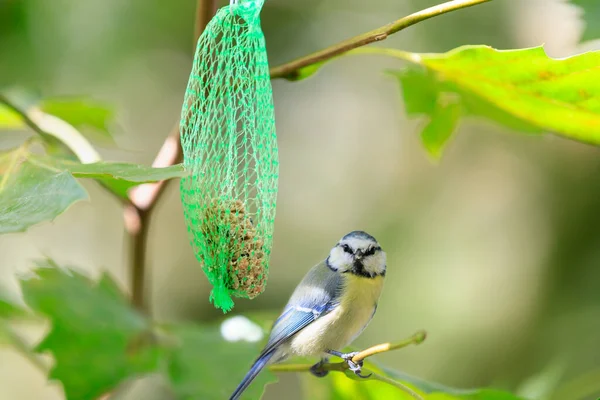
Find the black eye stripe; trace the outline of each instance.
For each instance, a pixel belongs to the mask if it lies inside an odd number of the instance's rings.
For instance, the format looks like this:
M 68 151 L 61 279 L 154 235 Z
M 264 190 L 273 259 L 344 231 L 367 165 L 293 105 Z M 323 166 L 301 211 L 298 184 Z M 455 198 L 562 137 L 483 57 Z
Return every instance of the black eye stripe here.
M 382 249 L 378 246 L 373 246 L 375 247 L 371 247 L 362 255 L 367 256 L 369 256 L 374 254 L 377 251 Z
M 352 249 L 348 246 L 350 245 L 345 244 L 341 246 L 343 247 L 342 248 L 344 252 L 351 254 L 353 254 Z

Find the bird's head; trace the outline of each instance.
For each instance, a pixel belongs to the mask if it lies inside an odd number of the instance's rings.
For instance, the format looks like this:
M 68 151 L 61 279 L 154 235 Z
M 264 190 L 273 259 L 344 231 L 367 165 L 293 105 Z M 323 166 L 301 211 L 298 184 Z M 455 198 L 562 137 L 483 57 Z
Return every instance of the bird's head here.
M 341 273 L 350 273 L 361 276 L 371 278 L 378 276 L 384 276 L 386 271 L 386 254 L 382 249 L 374 237 L 363 231 L 353 231 L 342 238 L 331 251 L 327 259 L 327 265 L 332 269 Z

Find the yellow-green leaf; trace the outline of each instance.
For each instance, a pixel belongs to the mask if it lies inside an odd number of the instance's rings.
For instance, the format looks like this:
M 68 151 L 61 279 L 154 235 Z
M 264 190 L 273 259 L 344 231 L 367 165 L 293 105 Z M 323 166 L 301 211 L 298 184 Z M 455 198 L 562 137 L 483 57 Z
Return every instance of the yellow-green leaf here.
M 108 276 L 103 276 L 97 283 L 74 271 L 58 267 L 53 261 L 47 260 L 38 262 L 37 277 L 22 282 L 23 295 L 27 303 L 34 311 L 47 317 L 52 329 L 36 349 L 40 352 L 51 352 L 56 361 L 50 373 L 50 378 L 61 381 L 67 398 L 71 400 L 82 400 L 95 399 L 109 392 L 127 378 L 157 370 L 161 352 L 159 347 L 155 346 L 150 322 L 130 306 L 126 298 Z
M 19 129 L 25 127 L 24 123 L 20 116 L 15 112 L 9 108 L 0 104 L 0 129 Z
M 22 159 L 23 151 L 17 150 L 10 153 L 4 153 L 0 159 L 0 233 L 20 232 L 40 222 L 53 220 L 75 202 L 86 199 L 87 193 L 68 171 L 50 170 Z
M 75 161 L 49 157 L 30 155 L 30 159 L 39 165 L 66 171 L 70 172 L 74 177 L 95 179 L 103 183 L 110 189 L 121 197 L 127 197 L 127 191 L 131 188 L 140 184 L 160 181 L 182 177 L 188 174 L 184 167 L 180 164 L 162 168 L 156 168 L 142 165 L 127 163 L 105 162 L 99 162 L 87 164 L 83 164 Z
M 364 373 L 375 373 L 369 379 L 360 379 L 350 374 L 351 379 L 344 374 L 337 372 L 331 372 L 325 378 L 319 379 L 307 374 L 303 376 L 302 380 L 305 397 L 315 400 L 342 400 L 350 398 L 354 400 L 375 400 L 382 399 L 415 400 L 414 393 L 424 400 L 524 400 L 519 397 L 507 392 L 491 389 L 475 389 L 469 390 L 457 389 L 419 379 L 403 373 L 384 368 L 367 361 L 364 366 Z M 413 394 L 401 388 L 399 384 L 412 390 Z
M 461 112 L 461 105 L 456 101 L 440 95 L 437 100 L 429 121 L 423 129 L 421 134 L 421 138 L 424 146 L 431 156 L 437 159 L 441 157 L 444 148 L 447 142 L 457 125 Z
M 600 52 L 590 52 L 563 59 L 550 59 L 541 47 L 528 49 L 500 51 L 486 46 L 465 46 L 443 54 L 416 54 L 390 49 L 367 49 L 360 52 L 384 54 L 402 59 L 414 64 L 418 69 L 393 72 L 399 79 L 404 89 L 409 88 L 404 97 L 408 114 L 420 113 L 434 119 L 439 95 L 452 93 L 460 103 L 463 115 L 483 116 L 506 126 L 528 132 L 549 132 L 587 143 L 600 144 Z M 423 87 L 428 96 L 411 96 L 419 86 Z M 445 118 L 449 121 L 440 124 L 449 127 L 455 123 L 454 118 Z

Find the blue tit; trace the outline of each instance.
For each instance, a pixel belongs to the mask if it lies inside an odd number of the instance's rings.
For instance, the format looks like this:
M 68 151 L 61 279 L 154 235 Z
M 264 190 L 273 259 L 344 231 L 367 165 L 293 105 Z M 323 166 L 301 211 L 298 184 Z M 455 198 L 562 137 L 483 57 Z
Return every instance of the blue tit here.
M 348 345 L 363 331 L 374 315 L 381 292 L 386 271 L 386 255 L 374 237 L 362 231 L 354 231 L 344 236 L 331 250 L 328 257 L 309 271 L 296 288 L 282 313 L 274 323 L 267 344 L 229 400 L 237 400 L 263 368 L 270 364 L 282 361 L 291 356 L 321 356 L 321 361 L 311 368 L 311 372 L 317 376 L 323 376 L 327 373 L 320 368 L 332 354 L 345 360 L 352 371 L 361 377 L 362 363 L 352 363 L 352 358 L 356 353 L 340 353 L 341 349 Z

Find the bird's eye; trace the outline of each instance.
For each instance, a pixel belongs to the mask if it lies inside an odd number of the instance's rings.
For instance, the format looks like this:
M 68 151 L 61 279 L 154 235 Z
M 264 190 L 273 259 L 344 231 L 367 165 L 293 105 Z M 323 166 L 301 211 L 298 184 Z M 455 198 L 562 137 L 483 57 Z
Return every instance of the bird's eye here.
M 376 247 L 369 247 L 366 252 L 364 252 L 363 256 L 369 256 L 374 254 L 376 249 L 374 248 Z
M 345 251 L 344 252 L 351 254 L 353 254 L 352 250 L 349 245 L 345 244 L 341 246 L 343 247 L 341 248 Z

